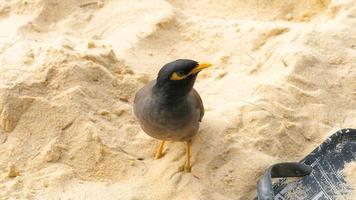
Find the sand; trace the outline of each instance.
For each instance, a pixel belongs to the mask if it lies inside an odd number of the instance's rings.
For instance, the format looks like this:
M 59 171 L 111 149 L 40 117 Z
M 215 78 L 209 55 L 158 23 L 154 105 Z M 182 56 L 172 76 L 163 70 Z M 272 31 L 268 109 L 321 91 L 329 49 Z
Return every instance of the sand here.
M 231 0 L 223 1 L 203 0 L 197 1 L 169 0 L 122 1 L 116 0 L 2 0 L 0 7 L 0 199 L 104 199 L 137 200 L 196 199 L 207 200 L 252 199 L 255 195 L 255 184 L 266 168 L 275 162 L 300 160 L 332 133 L 341 128 L 355 128 L 356 110 L 356 3 L 352 0 L 237 1 Z M 140 128 L 132 113 L 132 103 L 135 92 L 155 76 L 162 65 L 177 58 L 189 58 L 213 63 L 215 67 L 201 73 L 195 87 L 200 93 L 206 108 L 206 112 L 199 134 L 194 139 L 192 149 L 192 174 L 185 174 L 178 170 L 184 162 L 184 144 L 168 142 L 163 159 L 154 160 L 154 153 L 158 141 L 147 136 Z

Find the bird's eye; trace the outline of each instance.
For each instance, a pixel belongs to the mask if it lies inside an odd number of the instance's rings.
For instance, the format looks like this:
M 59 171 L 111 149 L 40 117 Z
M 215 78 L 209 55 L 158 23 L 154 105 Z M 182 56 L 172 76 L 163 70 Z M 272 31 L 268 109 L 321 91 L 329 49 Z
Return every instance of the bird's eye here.
M 181 77 L 185 76 L 185 73 L 182 71 L 177 71 L 176 74 Z
M 181 80 L 186 78 L 188 76 L 183 72 L 185 71 L 175 71 L 177 72 L 173 72 L 170 78 L 170 80 Z

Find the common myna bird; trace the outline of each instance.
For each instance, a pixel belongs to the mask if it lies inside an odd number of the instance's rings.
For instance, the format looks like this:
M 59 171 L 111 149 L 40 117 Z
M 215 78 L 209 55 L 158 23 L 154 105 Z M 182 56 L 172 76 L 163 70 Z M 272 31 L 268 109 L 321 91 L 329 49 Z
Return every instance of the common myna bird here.
M 186 142 L 186 159 L 184 167 L 184 172 L 190 172 L 191 168 L 190 161 L 190 143 L 192 139 L 197 133 L 199 128 L 199 124 L 204 116 L 204 107 L 201 98 L 197 92 L 193 87 L 198 74 L 200 71 L 211 66 L 209 63 L 199 63 L 193 60 L 185 59 L 179 59 L 163 66 L 159 72 L 157 78 L 147 84 L 137 92 L 134 101 L 134 112 L 143 130 L 149 135 L 161 141 L 156 153 L 156 159 L 161 158 L 165 141 L 181 141 Z

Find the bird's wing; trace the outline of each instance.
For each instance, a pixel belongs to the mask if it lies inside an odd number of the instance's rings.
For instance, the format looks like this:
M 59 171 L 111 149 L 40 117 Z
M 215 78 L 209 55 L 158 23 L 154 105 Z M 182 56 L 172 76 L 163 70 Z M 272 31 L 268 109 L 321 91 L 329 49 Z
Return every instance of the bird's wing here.
M 150 97 L 151 92 L 152 88 L 156 81 L 154 80 L 153 80 L 140 89 L 135 95 L 134 100 L 134 113 L 136 116 L 141 113 L 138 112 L 142 112 L 143 106 L 144 108 L 145 100 L 148 98 L 146 97 Z
M 205 111 L 204 112 L 204 107 L 203 102 L 200 96 L 197 91 L 193 88 L 192 91 L 193 98 L 196 100 L 198 109 L 199 109 L 200 113 L 200 117 L 199 121 L 201 122 L 202 119 L 204 115 Z
M 134 102 L 135 103 L 136 103 L 141 100 L 141 99 L 146 97 L 149 96 L 153 86 L 155 85 L 156 81 L 157 80 L 152 80 L 154 81 L 151 81 L 144 86 L 140 89 L 138 91 L 135 95 Z

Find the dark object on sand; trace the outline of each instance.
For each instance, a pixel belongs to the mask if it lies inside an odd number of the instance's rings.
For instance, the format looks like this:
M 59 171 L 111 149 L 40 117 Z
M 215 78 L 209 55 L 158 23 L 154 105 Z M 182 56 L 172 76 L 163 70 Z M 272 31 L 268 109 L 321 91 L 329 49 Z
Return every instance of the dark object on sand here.
M 274 165 L 270 167 L 259 182 L 257 187 L 258 195 L 257 200 L 296 200 L 321 200 L 348 199 L 352 189 L 348 187 L 344 179 L 342 172 L 346 164 L 356 160 L 356 129 L 342 129 L 331 136 L 318 147 L 308 155 L 299 163 L 282 163 Z M 272 182 L 271 178 L 283 177 L 299 177 L 301 176 L 305 176 L 297 181 L 289 181 L 285 178 L 282 179 L 272 186 Z

